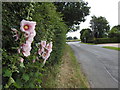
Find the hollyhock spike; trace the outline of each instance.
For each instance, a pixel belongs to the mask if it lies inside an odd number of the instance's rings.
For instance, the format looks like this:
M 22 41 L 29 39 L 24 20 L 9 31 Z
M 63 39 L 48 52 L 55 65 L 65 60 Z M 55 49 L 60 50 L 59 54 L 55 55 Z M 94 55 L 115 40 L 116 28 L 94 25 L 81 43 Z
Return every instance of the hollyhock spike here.
M 16 42 L 19 38 L 18 32 L 15 28 L 11 28 L 11 30 L 16 34 L 12 36 L 16 38 L 15 40 Z

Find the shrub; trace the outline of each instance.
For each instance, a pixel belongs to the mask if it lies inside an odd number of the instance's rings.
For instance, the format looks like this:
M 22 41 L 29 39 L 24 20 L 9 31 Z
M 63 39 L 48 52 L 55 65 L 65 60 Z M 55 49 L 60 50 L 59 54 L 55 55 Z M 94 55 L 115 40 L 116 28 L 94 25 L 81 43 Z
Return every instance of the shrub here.
M 41 86 L 42 81 L 41 79 L 44 74 L 43 73 L 45 70 L 46 72 L 45 65 L 43 68 L 42 65 L 43 60 L 42 58 L 38 58 L 40 59 L 34 63 L 33 64 L 33 60 L 36 58 L 37 44 L 35 44 L 41 41 L 41 40 L 45 40 L 48 42 L 52 41 L 53 43 L 53 51 L 48 61 L 47 62 L 46 66 L 53 65 L 57 63 L 55 62 L 59 62 L 63 52 L 65 41 L 65 36 L 67 27 L 62 20 L 61 15 L 60 13 L 56 12 L 56 10 L 55 6 L 51 3 L 42 3 L 38 2 L 34 3 L 24 2 L 6 2 L 2 3 L 2 15 L 3 35 L 3 39 L 2 41 L 3 45 L 2 49 L 3 49 L 2 57 L 3 73 L 3 88 L 40 88 Z M 11 28 L 15 28 L 18 30 L 20 30 L 20 21 L 24 20 L 23 19 L 29 20 L 36 21 L 37 24 L 35 29 L 37 34 L 35 37 L 33 42 L 31 46 L 33 47 L 31 53 L 31 55 L 27 57 L 23 57 L 23 55 L 20 55 L 17 53 L 17 46 L 18 48 L 20 43 L 19 39 L 16 43 L 14 40 L 16 40 L 12 37 L 13 35 L 11 32 Z M 20 63 L 20 56 L 24 59 L 24 63 Z
M 119 43 L 120 41 L 120 39 L 116 38 L 96 38 L 92 41 L 96 44 L 107 43 Z

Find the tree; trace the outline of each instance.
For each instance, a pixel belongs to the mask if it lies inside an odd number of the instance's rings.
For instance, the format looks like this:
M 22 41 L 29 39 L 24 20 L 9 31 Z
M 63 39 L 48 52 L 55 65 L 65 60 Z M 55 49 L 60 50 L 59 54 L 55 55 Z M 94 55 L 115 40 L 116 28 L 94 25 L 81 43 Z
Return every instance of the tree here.
M 75 37 L 77 36 L 73 37 L 74 40 L 79 38 Z
M 109 24 L 108 23 L 108 22 L 105 17 L 99 16 L 101 17 L 92 16 L 92 19 L 90 21 L 91 26 L 90 27 L 92 28 L 93 34 L 95 38 L 102 38 L 106 36 L 107 35 L 110 28 Z
M 71 31 L 76 31 L 78 28 L 78 26 L 77 27 L 76 29 L 72 29 L 77 26 L 74 25 L 80 25 L 79 24 L 81 23 L 79 22 L 84 22 L 85 20 L 85 16 L 89 15 L 90 10 L 89 12 L 90 7 L 86 6 L 88 5 L 88 3 L 81 0 L 78 1 L 80 2 L 55 2 L 54 4 L 56 5 L 57 9 L 57 11 L 61 12 L 63 15 L 63 19 L 68 26 L 69 26 L 69 30 L 67 31 L 73 30 Z
M 74 39 L 70 36 L 66 38 L 68 39 L 66 40 L 70 40 Z
M 115 26 L 109 31 L 108 36 L 110 38 L 116 38 L 114 37 L 119 38 L 120 38 L 120 25 L 116 25 L 118 26 Z
M 82 42 L 88 42 L 91 38 L 92 40 L 92 31 L 88 28 L 84 29 L 83 28 L 80 32 L 81 35 L 80 38 Z

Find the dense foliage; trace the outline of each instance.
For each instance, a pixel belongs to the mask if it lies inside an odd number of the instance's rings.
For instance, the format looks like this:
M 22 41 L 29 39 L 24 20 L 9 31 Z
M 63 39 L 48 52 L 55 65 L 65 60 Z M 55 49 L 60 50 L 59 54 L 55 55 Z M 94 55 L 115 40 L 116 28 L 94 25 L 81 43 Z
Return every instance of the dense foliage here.
M 74 25 L 80 25 L 79 24 L 81 23 L 79 22 L 84 22 L 85 20 L 85 18 L 88 14 L 89 16 L 90 10 L 89 12 L 90 7 L 86 6 L 88 5 L 88 3 L 83 1 L 84 0 L 77 0 L 80 2 L 55 2 L 54 4 L 56 5 L 57 9 L 57 11 L 61 12 L 63 15 L 63 19 L 68 26 L 69 26 L 69 30 L 67 31 L 74 31 L 78 30 L 78 27 L 78 26 L 77 27 L 77 28 L 75 28 L 76 26 Z
M 108 36 L 110 38 L 118 38 L 119 40 L 120 36 L 120 25 L 116 25 L 118 26 L 115 26 L 109 31 Z
M 108 23 L 108 22 L 105 17 L 99 16 L 101 17 L 92 16 L 92 18 L 90 22 L 91 26 L 90 25 L 91 29 L 87 28 L 88 29 L 82 29 L 80 32 L 80 38 L 82 42 L 87 43 L 97 43 L 95 44 L 104 43 L 119 43 L 120 41 L 120 25 L 115 26 L 110 30 L 109 31 L 110 27 Z
M 90 22 L 93 33 L 94 37 L 97 38 L 105 38 L 107 35 L 110 28 L 109 24 L 105 17 L 99 16 L 101 17 L 92 16 L 92 18 Z
M 95 39 L 90 42 L 97 44 L 108 43 L 120 43 L 120 39 L 116 38 L 95 38 Z
M 83 28 L 80 32 L 80 37 L 81 41 L 86 43 L 93 39 L 93 35 L 91 30 L 88 28 L 84 29 Z
M 3 39 L 2 41 L 3 45 L 2 49 L 3 49 L 2 57 L 3 73 L 3 88 L 40 88 L 41 86 L 42 81 L 41 78 L 44 74 L 42 73 L 45 71 L 45 67 L 53 65 L 59 62 L 63 52 L 65 41 L 65 36 L 67 28 L 67 27 L 62 20 L 61 15 L 60 13 L 56 12 L 56 10 L 55 6 L 51 3 L 39 3 L 41 2 L 32 3 L 26 2 L 28 3 L 22 2 L 6 2 L 2 3 L 2 15 L 3 35 Z M 20 23 L 23 19 L 36 22 L 36 26 L 35 31 L 36 31 L 36 35 L 32 44 L 32 46 L 31 55 L 27 57 L 24 57 L 21 55 L 24 60 L 24 61 L 22 64 L 19 59 L 20 55 L 17 52 L 17 48 L 19 45 L 20 40 L 16 41 L 15 42 L 15 38 L 13 38 L 13 33 L 11 32 L 11 28 L 15 28 L 18 30 L 20 30 Z M 33 64 L 33 60 L 34 60 L 36 56 L 34 54 L 36 53 L 37 45 L 36 43 L 40 42 L 41 40 L 45 40 L 48 42 L 52 41 L 53 43 L 53 50 L 49 59 L 43 68 L 42 65 L 43 60 L 42 58 L 38 60 L 36 60 Z

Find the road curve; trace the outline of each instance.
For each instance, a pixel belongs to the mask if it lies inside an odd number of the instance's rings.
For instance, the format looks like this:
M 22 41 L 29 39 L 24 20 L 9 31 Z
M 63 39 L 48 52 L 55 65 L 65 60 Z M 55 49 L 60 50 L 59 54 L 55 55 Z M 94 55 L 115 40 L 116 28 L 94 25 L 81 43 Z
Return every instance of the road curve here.
M 84 72 L 88 79 L 92 88 L 118 88 L 118 51 L 106 49 L 98 46 L 92 45 L 83 44 L 78 42 L 68 42 L 68 43 L 72 48 L 75 53 L 75 55 L 77 59 L 81 64 Z

